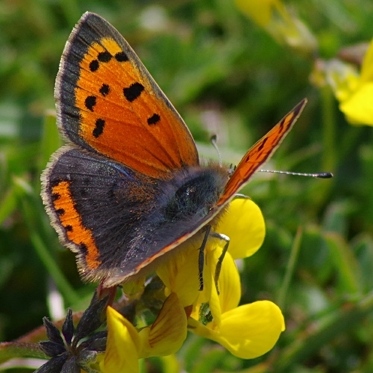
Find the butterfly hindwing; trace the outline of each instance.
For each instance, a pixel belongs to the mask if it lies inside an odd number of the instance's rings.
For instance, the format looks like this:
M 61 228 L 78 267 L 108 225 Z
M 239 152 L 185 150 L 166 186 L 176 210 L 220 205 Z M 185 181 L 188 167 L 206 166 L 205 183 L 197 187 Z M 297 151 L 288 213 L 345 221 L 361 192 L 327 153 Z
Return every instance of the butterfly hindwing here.
M 57 112 L 59 125 L 66 137 L 76 144 L 90 150 L 122 163 L 135 170 L 149 176 L 168 178 L 173 170 L 186 166 L 195 166 L 199 163 L 197 150 L 189 130 L 180 116 L 152 78 L 135 53 L 118 31 L 101 17 L 92 13 L 85 13 L 73 31 L 65 47 L 56 83 L 55 93 L 57 104 Z
M 43 175 L 43 199 L 52 222 L 58 233 L 61 243 L 69 247 L 77 256 L 77 261 L 80 273 L 85 280 L 94 281 L 108 279 L 113 282 L 118 279 L 123 279 L 138 272 L 138 266 L 162 249 L 166 245 L 177 238 L 171 235 L 157 238 L 152 235 L 157 223 L 154 218 L 154 207 L 160 205 L 156 198 L 161 198 L 161 185 L 156 185 L 148 177 L 138 173 L 119 163 L 93 153 L 69 145 L 60 149 Z
M 209 221 L 215 216 L 210 215 L 203 202 L 212 197 L 208 191 L 205 199 L 203 194 L 204 186 L 214 185 L 213 178 L 220 186 L 226 171 L 218 172 L 218 178 L 213 170 L 201 168 L 190 171 L 182 171 L 171 180 L 157 180 L 137 172 L 115 161 L 72 145 L 66 145 L 55 153 L 42 177 L 43 201 L 54 227 L 58 233 L 60 242 L 76 254 L 79 272 L 86 281 L 102 281 L 104 287 L 113 286 L 126 280 L 197 233 Z M 193 191 L 184 180 L 193 180 L 193 184 L 199 192 L 192 197 Z M 181 193 L 178 197 L 178 192 L 186 186 L 187 194 Z M 188 198 L 195 198 L 193 203 Z

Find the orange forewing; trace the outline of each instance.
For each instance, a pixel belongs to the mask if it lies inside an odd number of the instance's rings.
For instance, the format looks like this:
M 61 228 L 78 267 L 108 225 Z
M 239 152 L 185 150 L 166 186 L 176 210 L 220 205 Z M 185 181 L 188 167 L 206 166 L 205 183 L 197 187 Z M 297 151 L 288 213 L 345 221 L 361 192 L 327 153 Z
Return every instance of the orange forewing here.
M 185 123 L 152 78 L 127 42 L 113 27 L 100 17 L 90 14 L 88 19 L 83 17 L 75 29 L 80 31 L 79 38 L 85 38 L 82 29 L 92 27 L 101 39 L 89 45 L 83 57 L 79 62 L 67 45 L 67 49 L 64 55 L 65 64 L 79 63 L 79 66 L 67 66 L 64 70 L 79 71 L 79 78 L 75 84 L 75 108 L 79 109 L 80 123 L 79 134 L 89 146 L 99 153 L 120 162 L 141 173 L 153 177 L 169 178 L 172 170 L 187 166 L 199 165 L 198 154 L 193 139 Z M 104 123 L 98 136 L 97 125 L 100 121 Z M 125 90 L 133 95 L 126 98 Z M 74 32 L 70 38 L 77 37 Z M 121 59 L 114 56 L 121 55 Z
M 220 198 L 217 204 L 217 207 L 223 205 L 233 197 L 236 192 L 244 186 L 259 167 L 265 163 L 278 147 L 285 136 L 292 128 L 307 102 L 305 98 L 265 135 L 250 148 L 240 162 L 226 185 L 224 193 Z

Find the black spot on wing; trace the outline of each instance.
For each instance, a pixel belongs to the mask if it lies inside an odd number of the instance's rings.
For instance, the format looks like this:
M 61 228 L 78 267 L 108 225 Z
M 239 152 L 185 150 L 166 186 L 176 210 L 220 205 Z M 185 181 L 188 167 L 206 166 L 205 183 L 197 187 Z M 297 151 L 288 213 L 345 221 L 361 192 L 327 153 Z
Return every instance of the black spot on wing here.
M 65 212 L 65 210 L 61 208 L 56 210 L 56 214 L 60 216 L 64 214 Z
M 160 116 L 158 114 L 154 114 L 146 120 L 149 125 L 153 125 L 159 122 L 160 120 Z
M 51 181 L 51 187 L 53 188 L 59 185 L 62 180 L 58 179 L 60 178 L 56 178 L 52 180 Z M 57 193 L 56 195 L 58 195 Z
M 87 246 L 83 243 L 81 243 L 79 247 L 79 251 L 81 251 L 84 256 L 85 254 L 85 257 L 88 253 L 88 249 Z
M 93 72 L 97 71 L 99 67 L 99 63 L 98 60 L 94 60 L 90 62 L 89 67 L 91 72 Z
M 123 91 L 124 95 L 127 100 L 127 101 L 132 102 L 138 98 L 141 94 L 144 89 L 144 86 L 141 84 L 137 82 L 135 83 L 134 83 L 128 87 L 123 89 Z
M 93 131 L 93 136 L 96 138 L 98 138 L 103 132 L 105 124 L 105 120 L 101 119 L 97 119 L 95 123 L 95 127 Z
M 114 57 L 115 57 L 115 59 L 119 62 L 125 62 L 129 60 L 127 54 L 126 56 L 125 52 L 119 52 L 117 53 L 116 53 Z
M 94 96 L 88 96 L 85 100 L 85 104 L 86 108 L 93 112 L 93 109 L 96 104 L 96 97 Z
M 268 137 L 266 137 L 261 144 L 258 149 L 260 152 L 262 150 L 265 145 L 266 141 L 267 143 Z
M 106 63 L 110 61 L 112 57 L 112 55 L 107 51 L 103 52 L 102 52 L 98 54 L 98 59 L 100 62 L 104 62 Z
M 59 199 L 60 198 L 60 194 L 56 193 L 53 193 L 51 197 L 51 199 L 53 202 Z
M 105 84 L 103 84 L 99 90 L 99 91 L 101 94 L 101 95 L 105 97 L 106 96 L 109 94 L 110 89 L 109 85 Z

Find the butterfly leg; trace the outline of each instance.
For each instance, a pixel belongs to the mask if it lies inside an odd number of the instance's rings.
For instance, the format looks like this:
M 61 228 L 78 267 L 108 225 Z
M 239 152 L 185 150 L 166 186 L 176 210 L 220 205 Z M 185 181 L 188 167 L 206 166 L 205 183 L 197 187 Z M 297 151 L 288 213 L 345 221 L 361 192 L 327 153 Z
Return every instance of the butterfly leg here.
M 104 284 L 104 280 L 102 280 L 96 290 L 97 297 L 100 299 L 105 298 L 103 297 L 108 297 L 108 305 L 112 305 L 114 301 L 116 293 L 117 287 L 118 286 L 114 286 L 106 288 L 105 288 L 103 284 Z
M 223 261 L 229 246 L 230 241 L 229 237 L 223 234 L 212 232 L 211 235 L 212 237 L 217 238 L 224 241 L 225 243 L 223 250 L 218 260 L 215 271 L 215 277 L 214 277 L 216 289 L 218 294 L 219 294 L 218 282 L 220 274 Z
M 199 259 L 198 263 L 199 267 L 198 266 L 199 272 L 199 282 L 200 284 L 199 291 L 202 291 L 204 286 L 203 281 L 203 273 L 204 265 L 205 249 L 211 230 L 211 226 L 207 224 L 205 234 L 201 245 L 199 249 Z

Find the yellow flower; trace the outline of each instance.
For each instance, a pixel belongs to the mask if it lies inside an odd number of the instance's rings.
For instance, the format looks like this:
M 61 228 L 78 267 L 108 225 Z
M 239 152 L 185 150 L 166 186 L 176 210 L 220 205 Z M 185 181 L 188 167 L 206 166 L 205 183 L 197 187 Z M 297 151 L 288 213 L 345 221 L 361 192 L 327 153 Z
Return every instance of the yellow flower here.
M 245 305 L 238 306 L 241 296 L 240 278 L 232 256 L 228 252 L 223 261 L 218 283 L 219 295 L 214 282 L 214 273 L 208 265 L 209 270 L 204 278 L 209 285 L 204 292 L 209 294 L 201 294 L 188 321 L 188 325 L 195 334 L 211 339 L 221 344 L 237 357 L 248 359 L 258 357 L 269 351 L 277 341 L 284 328 L 284 320 L 281 311 L 274 303 L 267 301 L 260 301 Z M 221 248 L 217 248 L 208 252 L 207 262 L 216 263 L 221 253 Z M 211 315 L 211 321 L 201 320 L 201 310 L 207 305 Z M 205 277 L 210 276 L 210 281 Z
M 313 55 L 317 50 L 318 47 L 316 39 L 303 22 L 297 18 L 294 14 L 290 14 L 280 0 L 235 0 L 235 4 L 240 11 L 265 30 L 280 44 L 288 45 L 292 48 L 309 55 Z
M 107 309 L 107 316 L 108 334 L 106 351 L 104 356 L 100 363 L 100 368 L 103 373 L 118 373 L 122 372 L 135 373 L 139 372 L 138 359 L 154 356 L 164 356 L 172 354 L 179 350 L 185 340 L 187 331 L 187 318 L 184 310 L 176 294 L 171 293 L 165 302 L 157 318 L 153 324 L 139 331 L 125 318 L 118 312 L 109 306 Z
M 336 92 L 336 96 L 340 103 L 340 110 L 345 114 L 348 121 L 352 124 L 362 124 L 373 125 L 373 46 L 373 39 L 363 61 L 360 75 L 352 73 L 346 75 L 346 79 L 337 86 Z
M 280 309 L 270 301 L 261 301 L 239 306 L 241 295 L 240 277 L 234 259 L 251 256 L 258 250 L 264 240 L 265 232 L 264 219 L 258 206 L 249 199 L 238 198 L 233 200 L 215 228 L 215 231 L 230 237 L 229 247 L 222 261 L 221 256 L 227 241 L 218 237 L 210 236 L 204 251 L 203 290 L 199 291 L 200 285 L 198 264 L 200 240 L 196 239 L 183 250 L 159 267 L 156 272 L 165 285 L 166 300 L 155 322 L 150 326 L 138 331 L 132 324 L 116 311 L 109 307 L 107 312 L 108 324 L 108 339 L 106 352 L 99 366 L 104 373 L 121 372 L 138 372 L 138 359 L 153 356 L 163 356 L 173 354 L 180 348 L 186 337 L 187 326 L 196 334 L 218 342 L 236 356 L 242 358 L 255 358 L 269 351 L 275 344 L 284 328 L 284 320 Z M 216 269 L 219 262 L 221 264 L 220 273 L 216 279 Z
M 223 215 L 215 230 L 230 237 L 230 242 L 228 250 L 223 260 L 217 285 L 215 281 L 216 266 L 220 259 L 226 241 L 216 238 L 210 238 L 205 248 L 205 263 L 203 273 L 203 291 L 199 291 L 199 281 L 198 264 L 199 244 L 195 243 L 180 255 L 174 257 L 167 263 L 158 268 L 157 273 L 167 288 L 167 292 L 175 292 L 180 298 L 182 303 L 185 307 L 192 306 L 188 324 L 190 330 L 199 335 L 213 340 L 224 346 L 234 355 L 243 358 L 252 358 L 262 355 L 271 349 L 278 339 L 281 332 L 284 328 L 284 320 L 280 309 L 270 301 L 261 301 L 246 305 L 238 306 L 241 296 L 241 287 L 239 275 L 234 259 L 247 257 L 253 255 L 259 248 L 264 240 L 265 228 L 263 217 L 259 208 L 252 200 L 239 198 L 232 201 L 228 209 Z
M 258 1 L 254 0 L 255 1 L 241 0 L 235 0 L 236 5 L 239 10 L 250 18 L 261 27 L 266 27 L 270 22 L 272 18 L 272 14 L 277 10 L 280 13 L 284 11 L 283 4 L 278 0 L 262 0 Z

